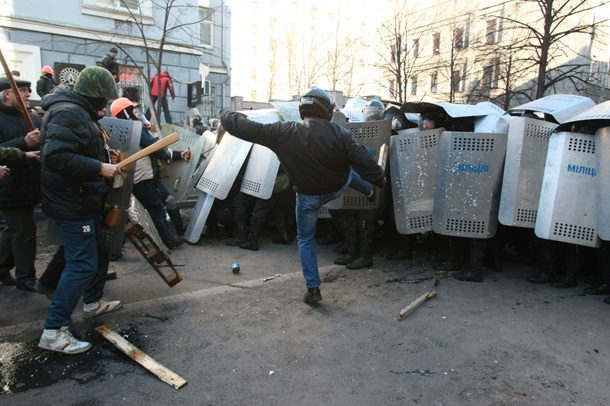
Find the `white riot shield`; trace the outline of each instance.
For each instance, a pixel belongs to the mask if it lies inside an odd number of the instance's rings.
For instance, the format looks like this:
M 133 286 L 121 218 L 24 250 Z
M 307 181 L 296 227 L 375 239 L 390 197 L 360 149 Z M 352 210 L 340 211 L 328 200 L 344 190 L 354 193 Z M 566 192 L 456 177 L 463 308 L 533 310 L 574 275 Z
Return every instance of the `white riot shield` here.
M 271 105 L 276 108 L 279 113 L 284 121 L 288 121 L 301 122 L 302 120 L 300 116 L 299 107 L 299 102 L 295 101 L 291 102 L 271 102 Z
M 597 216 L 598 234 L 601 239 L 606 241 L 610 241 L 610 187 L 607 185 L 610 185 L 610 126 L 597 130 L 595 137 L 595 149 L 597 157 L 597 194 Z
M 206 193 L 200 192 L 195 206 L 193 209 L 191 217 L 185 233 L 185 239 L 189 242 L 194 244 L 198 242 L 204 229 L 206 222 L 215 199 L 214 197 Z
M 549 143 L 535 229 L 535 234 L 540 238 L 593 247 L 599 247 L 600 241 L 597 232 L 596 189 L 597 161 L 594 136 L 567 132 L 560 132 L 552 134 Z
M 106 117 L 100 120 L 101 124 L 110 137 L 108 144 L 110 148 L 120 151 L 122 156 L 126 158 L 139 151 L 139 147 L 142 125 L 140 121 L 124 120 Z M 110 188 L 107 195 L 105 204 L 107 208 L 114 208 L 126 212 L 129 208 L 135 170 L 135 164 L 131 164 L 122 169 L 120 176 L 120 180 L 116 179 Z M 104 227 L 105 237 L 112 256 L 120 256 L 123 242 L 125 225 L 127 216 L 118 217 L 118 223 Z
M 184 201 L 192 191 L 191 183 L 190 181 L 197 169 L 198 159 L 202 154 L 203 151 L 212 147 L 209 138 L 204 137 L 178 126 L 171 124 L 162 124 L 161 132 L 164 137 L 176 131 L 180 136 L 180 140 L 170 146 L 172 150 L 181 151 L 190 149 L 192 159 L 188 161 L 183 160 L 167 162 L 159 160 L 159 170 L 162 175 L 161 180 L 164 185 L 177 201 Z
M 217 145 L 217 138 L 216 134 L 206 130 L 202 136 L 206 139 L 204 144 L 204 148 L 200 155 L 198 159 L 199 162 L 196 170 L 194 174 L 191 178 L 188 185 L 187 190 L 193 190 L 196 186 L 204 172 L 214 153 L 216 149 Z
M 268 148 L 258 144 L 253 144 L 248 161 L 240 190 L 241 192 L 263 199 L 269 199 L 272 195 L 274 184 L 279 168 L 280 163 L 275 153 Z
M 414 129 L 401 132 L 397 135 L 392 137 L 390 148 L 390 162 L 391 184 L 394 207 L 394 213 L 397 231 L 402 234 L 412 234 L 432 231 L 432 221 L 434 201 L 436 170 L 438 151 L 438 138 L 445 129 L 438 129 L 423 131 Z
M 216 150 L 199 181 L 196 187 L 197 189 L 214 197 L 222 200 L 226 198 L 253 144 L 240 139 L 231 135 L 227 132 L 216 148 Z
M 272 194 L 275 181 L 279 168 L 280 163 L 275 153 L 263 145 L 254 144 L 251 149 L 240 190 L 242 192 L 263 199 L 269 199 Z M 267 110 L 249 111 L 244 112 L 251 120 L 265 124 L 282 121 L 282 117 L 277 109 L 268 109 Z
M 444 235 L 475 238 L 492 238 L 497 230 L 497 218 L 502 174 L 506 149 L 507 135 L 499 133 L 445 132 L 440 135 L 439 142 L 436 181 L 433 214 L 433 231 Z
M 508 110 L 509 115 L 517 115 L 520 113 L 528 111 L 545 113 L 552 116 L 559 124 L 566 122 L 578 114 L 595 106 L 595 102 L 587 97 L 575 95 L 560 94 L 556 94 L 544 97 Z
M 513 226 L 531 228 L 535 227 L 547 151 L 550 137 L 557 124 L 525 117 L 513 117 L 510 122 L 502 187 L 498 218 L 501 224 L 508 226 Z
M 386 166 L 380 153 L 383 145 L 389 146 L 391 131 L 391 120 L 381 120 L 359 123 L 345 123 L 341 125 L 349 129 L 357 142 L 365 147 L 373 157 L 382 166 Z M 382 203 L 382 199 L 385 194 L 383 191 L 377 193 L 377 197 L 374 202 L 370 202 L 363 194 L 352 189 L 348 188 L 340 197 L 330 202 L 326 206 L 330 209 L 348 209 L 359 210 L 376 209 L 380 207 Z

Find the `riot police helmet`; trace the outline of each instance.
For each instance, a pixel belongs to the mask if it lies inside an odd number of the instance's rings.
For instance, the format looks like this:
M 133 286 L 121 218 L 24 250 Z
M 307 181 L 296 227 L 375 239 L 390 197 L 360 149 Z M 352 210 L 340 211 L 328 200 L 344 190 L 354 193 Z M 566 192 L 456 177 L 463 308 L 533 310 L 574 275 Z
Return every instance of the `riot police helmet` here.
M 381 101 L 375 99 L 367 102 L 364 107 L 363 112 L 365 122 L 372 121 L 383 120 L 384 112 L 385 107 Z

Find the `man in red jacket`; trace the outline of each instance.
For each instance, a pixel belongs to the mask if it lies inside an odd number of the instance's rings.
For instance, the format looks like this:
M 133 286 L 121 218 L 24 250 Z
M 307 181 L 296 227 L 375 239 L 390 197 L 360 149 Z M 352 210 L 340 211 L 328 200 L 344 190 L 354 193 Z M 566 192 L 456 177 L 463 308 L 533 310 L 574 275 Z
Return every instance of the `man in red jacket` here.
M 169 89 L 172 99 L 175 100 L 175 96 L 173 84 L 169 72 L 165 71 L 161 73 L 160 78 L 158 73 L 154 75 L 150 82 L 151 86 L 151 94 L 152 106 L 149 108 L 153 108 L 160 96 L 161 99 L 162 107 L 164 114 L 166 123 L 172 124 L 172 120 L 167 101 L 167 90 Z M 146 114 L 146 118 L 150 119 L 151 115 L 150 110 Z M 161 91 L 158 90 L 160 86 Z

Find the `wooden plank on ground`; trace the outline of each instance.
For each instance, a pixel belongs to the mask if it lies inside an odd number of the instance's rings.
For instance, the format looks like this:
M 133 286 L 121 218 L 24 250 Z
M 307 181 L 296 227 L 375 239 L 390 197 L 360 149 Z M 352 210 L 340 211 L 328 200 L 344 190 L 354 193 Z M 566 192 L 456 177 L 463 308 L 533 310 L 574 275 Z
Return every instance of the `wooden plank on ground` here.
M 160 379 L 178 389 L 185 385 L 187 381 L 164 366 L 143 352 L 105 325 L 95 328 L 101 334 L 118 349 L 136 362 L 141 365 L 155 375 Z

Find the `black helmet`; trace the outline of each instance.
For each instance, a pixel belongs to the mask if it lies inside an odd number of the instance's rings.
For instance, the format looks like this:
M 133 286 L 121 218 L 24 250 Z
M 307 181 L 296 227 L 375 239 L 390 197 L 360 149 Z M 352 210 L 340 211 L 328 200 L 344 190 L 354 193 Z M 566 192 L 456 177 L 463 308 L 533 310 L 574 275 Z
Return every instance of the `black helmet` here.
M 192 119 L 193 126 L 194 125 L 198 125 L 202 123 L 202 119 L 201 115 L 197 114 Z
M 383 120 L 385 107 L 381 101 L 375 99 L 367 102 L 364 107 L 363 111 L 364 117 L 364 122 L 372 121 Z
M 335 108 L 335 102 L 329 93 L 318 87 L 313 87 L 299 98 L 299 110 L 301 118 L 304 119 L 308 117 L 316 117 L 331 120 L 334 108 Z

